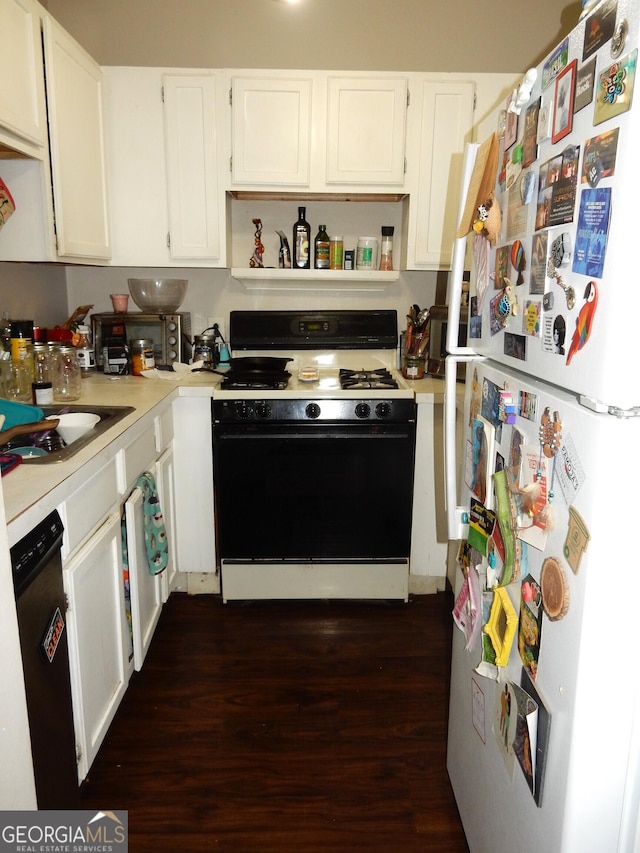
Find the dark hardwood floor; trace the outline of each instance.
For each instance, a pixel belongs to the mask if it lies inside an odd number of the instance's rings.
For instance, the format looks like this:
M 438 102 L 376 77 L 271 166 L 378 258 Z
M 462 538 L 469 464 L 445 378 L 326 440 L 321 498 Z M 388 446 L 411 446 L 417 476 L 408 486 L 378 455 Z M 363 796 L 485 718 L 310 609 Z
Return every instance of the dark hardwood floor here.
M 452 598 L 443 593 L 413 598 L 406 604 L 327 602 L 273 602 L 223 605 L 218 597 L 174 594 L 166 605 L 143 670 L 135 676 L 82 790 L 83 809 L 128 809 L 130 851 L 262 851 L 278 853 L 328 851 L 386 851 L 454 853 L 468 851 L 445 767 Z

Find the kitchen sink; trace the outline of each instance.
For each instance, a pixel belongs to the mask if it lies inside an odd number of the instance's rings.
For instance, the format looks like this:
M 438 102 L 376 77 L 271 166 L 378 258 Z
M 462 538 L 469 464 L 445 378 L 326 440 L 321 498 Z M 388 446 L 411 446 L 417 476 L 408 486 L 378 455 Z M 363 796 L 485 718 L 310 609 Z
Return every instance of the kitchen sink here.
M 18 447 L 43 447 L 50 451 L 41 456 L 23 457 L 22 462 L 26 464 L 49 464 L 67 460 L 134 410 L 132 406 L 108 406 L 79 404 L 75 405 L 40 405 L 45 417 L 57 415 L 64 409 L 65 412 L 81 412 L 92 413 L 100 416 L 100 421 L 91 429 L 78 439 L 66 446 L 55 430 L 45 439 L 42 433 L 35 433 L 18 436 L 0 449 L 4 452 L 9 452 Z

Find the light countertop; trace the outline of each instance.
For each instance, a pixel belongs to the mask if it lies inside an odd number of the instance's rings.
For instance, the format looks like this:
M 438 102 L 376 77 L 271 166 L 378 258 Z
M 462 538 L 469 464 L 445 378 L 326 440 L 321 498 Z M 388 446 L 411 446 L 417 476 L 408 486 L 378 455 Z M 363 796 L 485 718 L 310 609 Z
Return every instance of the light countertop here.
M 3 477 L 2 482 L 6 521 L 11 544 L 82 485 L 83 480 L 104 465 L 122 445 L 121 437 L 125 431 L 131 430 L 131 438 L 135 437 L 136 425 L 156 408 L 163 408 L 167 403 L 180 396 L 214 396 L 222 377 L 217 374 L 201 372 L 186 374 L 177 379 L 134 377 L 110 377 L 99 373 L 83 380 L 80 400 L 73 404 L 133 406 L 134 410 L 67 460 L 48 464 L 23 463 Z M 444 400 L 444 380 L 428 377 L 408 383 L 418 403 L 438 403 Z M 315 396 L 311 385 L 308 389 L 309 397 Z M 364 392 L 359 392 L 354 396 L 362 396 Z

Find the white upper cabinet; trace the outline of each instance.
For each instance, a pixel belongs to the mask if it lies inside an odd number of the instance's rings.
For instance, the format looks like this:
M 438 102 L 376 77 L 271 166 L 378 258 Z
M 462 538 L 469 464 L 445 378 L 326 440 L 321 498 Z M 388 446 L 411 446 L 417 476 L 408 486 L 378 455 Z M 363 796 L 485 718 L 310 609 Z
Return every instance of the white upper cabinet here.
M 232 182 L 233 186 L 264 185 L 298 188 L 308 187 L 310 180 L 312 94 L 313 86 L 311 79 L 274 76 L 244 76 L 232 77 L 231 84 L 232 127 L 232 159 L 231 164 Z
M 112 263 L 119 266 L 224 267 L 226 262 L 226 240 L 225 197 L 220 176 L 228 165 L 229 145 L 224 143 L 228 136 L 227 111 L 219 108 L 227 89 L 220 72 L 139 67 L 104 67 L 105 103 L 113 254 Z
M 164 75 L 163 80 L 167 161 L 169 240 L 171 258 L 176 260 L 197 259 L 216 261 L 222 258 L 219 209 L 220 195 L 218 180 L 218 156 L 216 122 L 216 92 L 215 79 L 212 75 Z
M 440 81 L 426 78 L 415 95 L 419 97 L 419 136 L 416 172 L 412 178 L 412 189 L 407 246 L 407 269 L 445 269 L 450 267 L 454 235 L 456 231 L 463 158 L 465 143 L 471 141 L 474 104 L 474 83 L 468 82 Z
M 0 76 L 0 142 L 19 151 L 37 156 L 46 156 L 47 133 L 44 90 L 44 75 L 38 5 L 31 0 L 0 0 L 0 30 L 3 42 L 3 72 Z M 23 145 L 25 141 L 40 150 L 32 152 Z
M 111 255 L 109 239 L 102 97 L 102 73 L 100 67 L 54 19 L 47 15 L 43 19 L 43 27 L 52 176 L 58 257 L 73 260 L 108 260 Z
M 327 81 L 327 111 L 326 184 L 373 185 L 390 188 L 402 186 L 404 181 L 407 98 L 407 79 L 403 77 L 329 77 Z
M 407 97 L 408 78 L 385 75 L 340 76 L 315 70 L 307 76 L 298 72 L 253 71 L 239 72 L 231 78 L 232 148 L 230 189 L 240 191 L 251 189 L 268 192 L 335 193 L 358 190 L 364 193 L 398 191 L 404 184 Z

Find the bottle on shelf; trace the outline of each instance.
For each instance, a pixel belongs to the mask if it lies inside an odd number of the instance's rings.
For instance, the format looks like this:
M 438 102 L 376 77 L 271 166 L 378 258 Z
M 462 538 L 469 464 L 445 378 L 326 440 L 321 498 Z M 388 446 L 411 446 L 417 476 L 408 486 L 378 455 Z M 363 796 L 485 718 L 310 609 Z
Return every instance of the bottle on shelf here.
M 294 225 L 293 230 L 293 269 L 310 269 L 310 228 L 309 224 L 306 220 L 306 208 L 301 205 L 298 209 L 298 219 Z
M 380 265 L 378 269 L 388 271 L 393 269 L 393 242 L 394 226 L 381 226 L 381 242 Z
M 317 269 L 330 269 L 330 242 L 325 225 L 321 224 L 318 232 L 315 238 L 314 245 L 314 267 Z
M 329 268 L 333 270 L 341 270 L 343 267 L 343 237 L 340 235 L 330 236 L 330 263 Z

